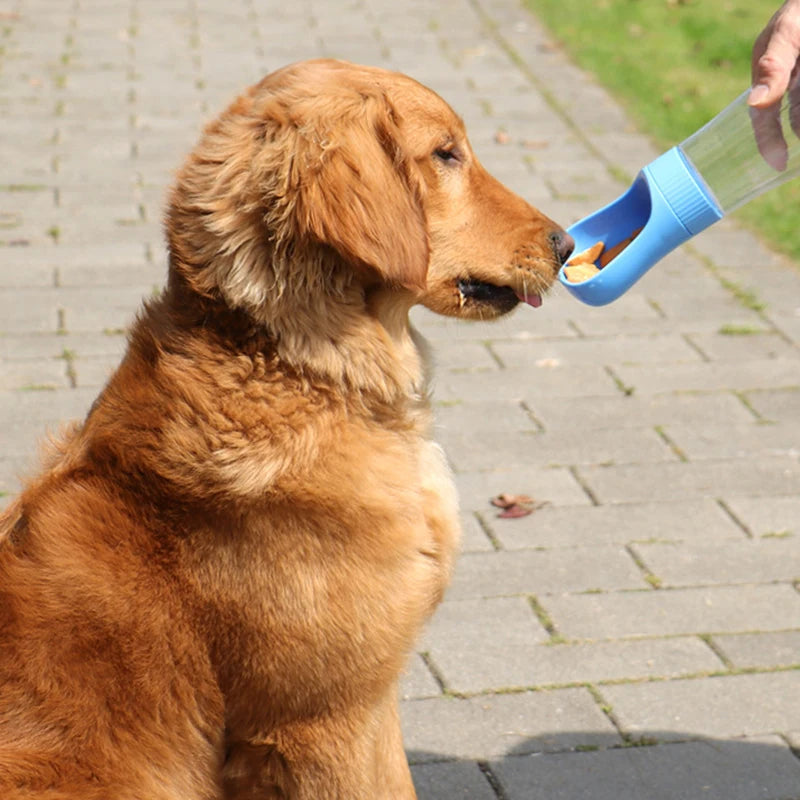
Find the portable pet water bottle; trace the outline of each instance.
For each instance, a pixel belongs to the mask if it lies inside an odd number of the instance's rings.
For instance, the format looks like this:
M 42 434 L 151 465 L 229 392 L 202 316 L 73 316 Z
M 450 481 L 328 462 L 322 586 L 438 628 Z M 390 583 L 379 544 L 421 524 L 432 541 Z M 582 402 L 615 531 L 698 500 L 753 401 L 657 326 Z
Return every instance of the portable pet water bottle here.
M 779 105 L 762 111 L 747 106 L 748 90 L 699 130 L 643 168 L 627 191 L 611 203 L 573 225 L 568 231 L 575 241 L 574 253 L 579 253 L 601 240 L 607 249 L 631 237 L 634 232 L 641 229 L 624 250 L 593 276 L 581 282 L 572 282 L 566 278 L 563 266 L 559 274 L 560 282 L 580 300 L 590 305 L 604 305 L 618 298 L 667 253 L 752 199 L 800 174 L 800 95 L 793 101 L 789 92 Z

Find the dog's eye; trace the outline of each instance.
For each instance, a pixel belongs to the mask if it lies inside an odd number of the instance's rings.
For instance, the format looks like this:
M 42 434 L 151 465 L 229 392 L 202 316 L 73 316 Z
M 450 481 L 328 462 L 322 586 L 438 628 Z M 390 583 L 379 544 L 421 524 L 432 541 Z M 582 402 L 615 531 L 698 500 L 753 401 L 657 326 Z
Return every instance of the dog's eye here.
M 450 162 L 459 161 L 458 156 L 454 149 L 438 148 L 433 152 L 433 156 L 437 159 L 445 163 Z

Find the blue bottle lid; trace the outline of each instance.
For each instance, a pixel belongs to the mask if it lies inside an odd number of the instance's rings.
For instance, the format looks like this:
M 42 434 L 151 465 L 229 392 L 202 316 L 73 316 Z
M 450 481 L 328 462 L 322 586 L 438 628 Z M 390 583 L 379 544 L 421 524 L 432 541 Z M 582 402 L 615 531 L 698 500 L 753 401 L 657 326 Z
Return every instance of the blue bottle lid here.
M 601 240 L 608 249 L 628 238 L 640 227 L 640 232 L 626 248 L 595 275 L 587 280 L 577 283 L 567 280 L 562 266 L 558 279 L 572 294 L 585 303 L 596 306 L 608 304 L 625 292 L 655 264 L 671 251 L 721 218 L 723 213 L 710 190 L 680 148 L 675 146 L 644 167 L 628 190 L 616 200 L 570 227 L 568 231 L 575 241 L 575 252 L 581 252 Z

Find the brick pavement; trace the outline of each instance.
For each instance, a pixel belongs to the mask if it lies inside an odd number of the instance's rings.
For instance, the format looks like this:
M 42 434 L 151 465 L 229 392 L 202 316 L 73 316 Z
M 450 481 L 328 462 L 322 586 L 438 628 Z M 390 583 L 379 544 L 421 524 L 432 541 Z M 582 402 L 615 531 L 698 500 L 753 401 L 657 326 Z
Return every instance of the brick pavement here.
M 439 434 L 457 472 L 465 526 L 464 550 L 452 590 L 421 641 L 401 690 L 407 744 L 421 798 L 523 800 L 529 798 L 783 800 L 800 796 L 800 533 L 800 272 L 727 220 L 675 252 L 614 306 L 590 310 L 556 290 L 538 311 L 526 307 L 498 325 L 464 325 L 418 312 L 416 320 L 437 351 Z M 465 118 L 477 153 L 492 172 L 565 226 L 619 194 L 629 177 L 658 153 L 592 79 L 572 66 L 532 17 L 511 0 L 355 0 L 351 3 L 193 0 L 13 0 L 0 7 L 0 485 L 7 503 L 43 432 L 84 413 L 124 348 L 124 330 L 141 300 L 163 282 L 165 260 L 160 218 L 165 188 L 201 125 L 246 84 L 288 61 L 324 54 L 403 70 L 437 89 Z M 487 500 L 501 491 L 526 492 L 546 504 L 528 518 L 501 521 Z

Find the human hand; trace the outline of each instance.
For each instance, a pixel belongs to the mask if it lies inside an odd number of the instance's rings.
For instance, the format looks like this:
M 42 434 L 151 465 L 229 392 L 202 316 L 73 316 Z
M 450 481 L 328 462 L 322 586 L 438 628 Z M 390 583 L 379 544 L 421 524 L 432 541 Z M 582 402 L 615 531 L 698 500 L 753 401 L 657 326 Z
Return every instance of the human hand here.
M 788 158 L 788 149 L 780 116 L 782 100 L 788 89 L 789 122 L 796 135 L 800 136 L 800 89 L 797 84 L 798 62 L 800 55 L 800 0 L 786 0 L 754 42 L 751 62 L 752 88 L 748 97 L 751 119 L 758 148 L 766 162 L 779 172 L 786 169 Z

